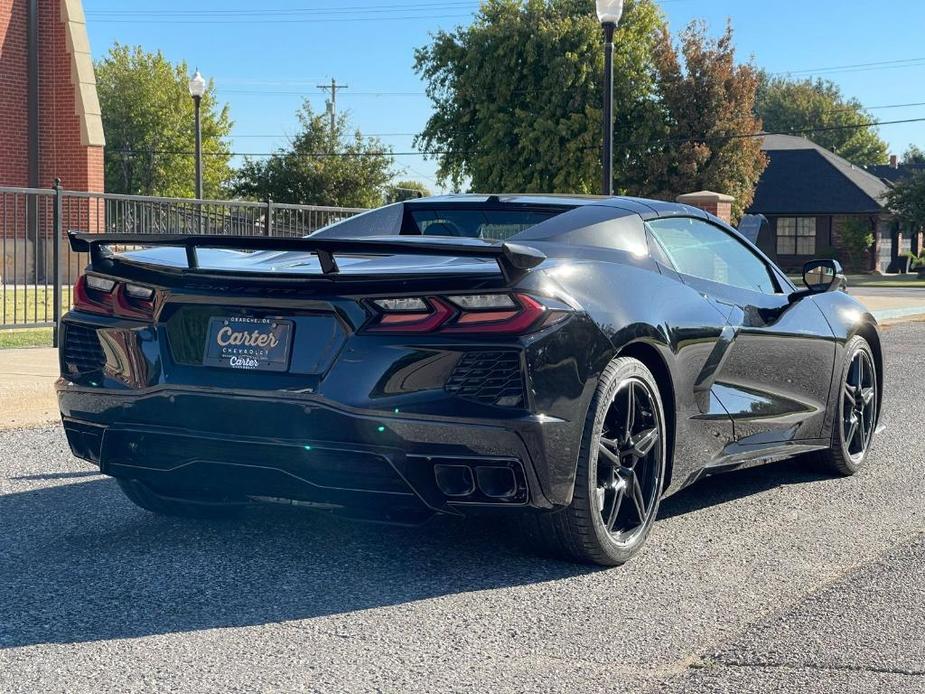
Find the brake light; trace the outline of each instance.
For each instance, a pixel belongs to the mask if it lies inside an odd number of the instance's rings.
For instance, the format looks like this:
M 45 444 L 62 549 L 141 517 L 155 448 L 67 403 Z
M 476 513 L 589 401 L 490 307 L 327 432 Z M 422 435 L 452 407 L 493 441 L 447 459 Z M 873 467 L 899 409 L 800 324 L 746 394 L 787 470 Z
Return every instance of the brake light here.
M 111 279 L 94 275 L 82 275 L 76 282 L 73 295 L 74 309 L 95 314 L 143 320 L 152 320 L 155 310 L 156 291 L 152 288 L 131 283 L 124 283 Z
M 378 299 L 370 302 L 377 311 L 366 329 L 371 332 L 410 333 L 431 333 L 520 335 L 551 325 L 562 320 L 567 316 L 567 312 L 560 310 L 550 310 L 537 299 L 523 294 L 488 294 L 484 295 L 457 295 L 441 297 L 434 296 L 394 299 Z
M 112 280 L 89 275 L 81 275 L 74 286 L 74 296 L 73 301 L 75 309 L 86 312 L 104 315 L 113 315 L 113 293 L 116 283 Z

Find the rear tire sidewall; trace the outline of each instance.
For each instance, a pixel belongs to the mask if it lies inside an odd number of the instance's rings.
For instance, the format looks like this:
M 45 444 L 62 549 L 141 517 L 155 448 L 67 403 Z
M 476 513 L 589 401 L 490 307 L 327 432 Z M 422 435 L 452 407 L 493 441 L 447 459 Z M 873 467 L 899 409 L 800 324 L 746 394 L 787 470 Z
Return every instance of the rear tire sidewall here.
M 663 403 L 655 378 L 642 362 L 631 358 L 624 357 L 614 360 L 605 372 L 597 390 L 589 418 L 590 430 L 586 431 L 587 443 L 580 466 L 577 484 L 581 484 L 585 493 L 587 519 L 602 555 L 598 560 L 602 563 L 617 565 L 624 563 L 634 556 L 645 542 L 656 519 L 664 487 L 667 452 L 667 435 Z M 656 407 L 655 415 L 660 434 L 658 444 L 660 451 L 654 504 L 648 518 L 625 543 L 620 543 L 607 531 L 596 500 L 598 472 L 598 442 L 603 426 L 605 417 L 616 393 L 625 382 L 631 379 L 644 386 Z

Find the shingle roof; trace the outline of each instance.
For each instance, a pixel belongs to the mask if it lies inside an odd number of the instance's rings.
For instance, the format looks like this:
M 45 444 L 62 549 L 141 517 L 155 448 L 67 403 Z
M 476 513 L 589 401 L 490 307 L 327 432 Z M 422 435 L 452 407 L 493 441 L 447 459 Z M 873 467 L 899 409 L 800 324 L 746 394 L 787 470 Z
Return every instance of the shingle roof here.
M 805 138 L 786 135 L 765 135 L 762 146 L 770 161 L 757 186 L 755 198 L 748 212 L 768 214 L 853 214 L 879 212 L 883 207 L 883 200 L 890 187 L 880 178 Z
M 902 164 L 897 167 L 886 165 L 874 165 L 866 167 L 869 172 L 878 177 L 890 183 L 896 183 L 919 172 L 925 171 L 925 164 Z

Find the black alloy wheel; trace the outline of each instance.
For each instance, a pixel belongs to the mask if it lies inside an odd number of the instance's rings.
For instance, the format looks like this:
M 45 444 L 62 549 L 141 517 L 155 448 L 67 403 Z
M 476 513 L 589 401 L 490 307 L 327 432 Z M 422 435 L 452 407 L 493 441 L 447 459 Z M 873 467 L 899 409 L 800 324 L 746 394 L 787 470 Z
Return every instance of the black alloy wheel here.
M 653 396 L 645 382 L 631 376 L 618 386 L 606 415 L 598 444 L 596 501 L 604 527 L 616 543 L 624 546 L 631 543 L 640 530 L 646 527 L 660 489 L 659 477 L 663 468 L 663 447 L 658 444 L 661 436 L 660 425 Z
M 868 342 L 860 336 L 855 336 L 845 346 L 839 388 L 835 422 L 829 448 L 809 454 L 808 458 L 827 471 L 842 475 L 854 475 L 867 460 L 879 419 L 879 405 L 880 391 L 878 381 L 878 371 L 873 353 Z
M 602 373 L 586 418 L 571 504 L 560 511 L 526 515 L 524 528 L 532 545 L 547 553 L 578 561 L 606 566 L 620 565 L 632 558 L 643 546 L 656 519 L 666 477 L 668 441 L 669 436 L 660 392 L 654 376 L 640 360 L 619 356 L 611 362 Z
M 869 353 L 860 349 L 854 353 L 846 375 L 843 391 L 842 416 L 842 436 L 848 455 L 853 462 L 859 462 L 864 458 L 872 439 L 877 420 L 876 372 Z

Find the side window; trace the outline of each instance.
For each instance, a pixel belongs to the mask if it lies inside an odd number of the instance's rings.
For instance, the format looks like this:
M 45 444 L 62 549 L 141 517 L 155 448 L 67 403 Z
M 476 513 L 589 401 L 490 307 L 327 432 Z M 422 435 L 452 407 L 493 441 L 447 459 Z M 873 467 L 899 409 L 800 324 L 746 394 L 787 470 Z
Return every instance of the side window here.
M 702 220 L 681 217 L 652 220 L 648 223 L 651 231 L 660 244 L 678 272 L 711 281 L 745 289 L 771 294 L 776 293 L 777 288 L 767 265 L 740 241 L 720 228 Z

